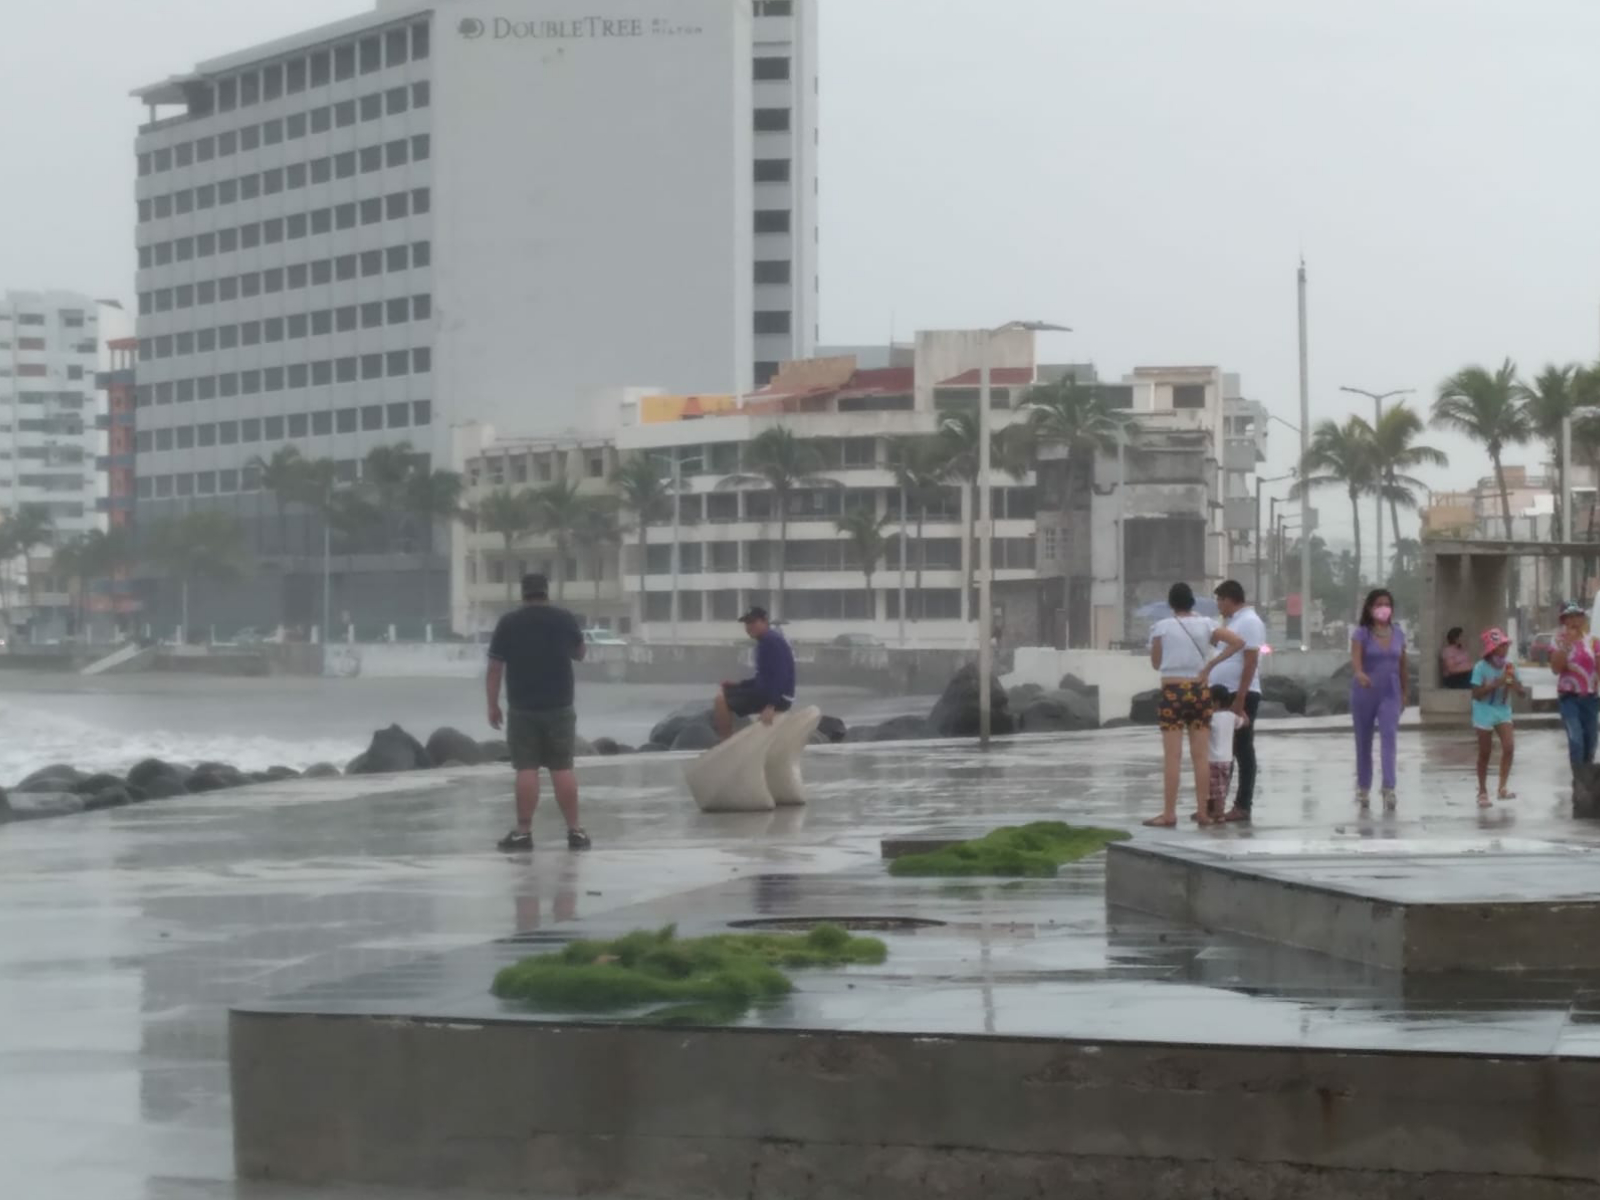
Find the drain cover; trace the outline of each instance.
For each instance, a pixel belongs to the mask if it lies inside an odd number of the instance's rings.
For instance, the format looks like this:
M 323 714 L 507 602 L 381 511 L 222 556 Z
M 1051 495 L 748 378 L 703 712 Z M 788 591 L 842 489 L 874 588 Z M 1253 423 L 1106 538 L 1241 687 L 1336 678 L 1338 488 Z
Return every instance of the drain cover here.
M 921 928 L 944 927 L 945 922 L 923 918 L 884 916 L 831 916 L 764 918 L 730 921 L 729 925 L 736 929 L 763 929 L 792 932 L 805 932 L 824 924 L 836 926 L 852 932 L 911 932 Z

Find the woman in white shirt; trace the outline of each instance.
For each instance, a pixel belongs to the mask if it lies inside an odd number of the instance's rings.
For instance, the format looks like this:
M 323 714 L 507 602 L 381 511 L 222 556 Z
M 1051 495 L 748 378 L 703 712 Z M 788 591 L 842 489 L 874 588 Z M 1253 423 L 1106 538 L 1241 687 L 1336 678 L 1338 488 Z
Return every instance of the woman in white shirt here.
M 1177 823 L 1176 807 L 1182 763 L 1182 744 L 1187 733 L 1196 789 L 1196 822 L 1202 826 L 1218 823 L 1209 811 L 1209 730 L 1214 707 L 1209 688 L 1209 671 L 1241 650 L 1245 644 L 1239 636 L 1194 613 L 1194 593 L 1187 583 L 1177 583 L 1169 590 L 1168 602 L 1174 615 L 1155 622 L 1150 634 L 1150 662 L 1161 675 L 1161 699 L 1158 712 L 1164 750 L 1164 806 L 1162 814 L 1145 822 L 1148 827 L 1174 827 Z M 1224 652 L 1212 660 L 1212 647 L 1225 646 Z

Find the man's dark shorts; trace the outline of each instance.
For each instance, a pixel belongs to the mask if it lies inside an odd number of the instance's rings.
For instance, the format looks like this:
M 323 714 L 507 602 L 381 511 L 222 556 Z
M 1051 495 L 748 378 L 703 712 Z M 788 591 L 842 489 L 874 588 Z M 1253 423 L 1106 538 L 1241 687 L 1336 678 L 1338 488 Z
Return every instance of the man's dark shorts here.
M 572 707 L 538 711 L 509 711 L 507 719 L 507 739 L 515 771 L 546 769 L 553 771 L 570 770 L 573 766 L 576 731 L 576 714 Z
M 766 709 L 768 702 L 765 694 L 752 687 L 741 684 L 724 685 L 723 694 L 732 713 L 737 716 L 744 717 L 756 716 Z M 778 712 L 788 712 L 792 706 L 792 702 L 780 699 L 774 706 Z

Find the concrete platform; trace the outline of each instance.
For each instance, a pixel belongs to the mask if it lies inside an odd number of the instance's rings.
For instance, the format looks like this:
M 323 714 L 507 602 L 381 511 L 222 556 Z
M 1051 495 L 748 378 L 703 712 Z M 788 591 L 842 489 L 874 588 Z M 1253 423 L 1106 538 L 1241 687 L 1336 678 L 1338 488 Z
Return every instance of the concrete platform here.
M 1106 901 L 1170 919 L 1268 940 L 1391 969 L 1412 972 L 1581 970 L 1600 965 L 1600 855 L 1588 848 L 1527 839 L 1455 839 L 1330 840 L 1280 838 L 1270 840 L 1119 843 L 1109 848 Z

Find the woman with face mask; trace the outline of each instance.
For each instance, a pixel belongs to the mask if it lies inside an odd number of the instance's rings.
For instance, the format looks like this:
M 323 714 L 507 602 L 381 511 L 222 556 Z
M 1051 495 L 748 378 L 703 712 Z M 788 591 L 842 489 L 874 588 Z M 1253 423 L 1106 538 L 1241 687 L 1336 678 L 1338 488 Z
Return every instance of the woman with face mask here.
M 1498 736 L 1502 751 L 1500 764 L 1498 797 L 1503 801 L 1516 798 L 1507 788 L 1514 755 L 1514 738 L 1511 693 L 1526 695 L 1526 690 L 1517 678 L 1515 666 L 1509 661 L 1510 639 L 1502 630 L 1493 627 L 1482 634 L 1483 656 L 1475 667 L 1472 676 L 1472 718 L 1478 744 L 1477 773 L 1479 788 L 1477 801 L 1480 809 L 1491 806 L 1487 786 L 1487 773 L 1494 738 Z
M 1352 667 L 1351 711 L 1355 734 L 1357 757 L 1357 801 L 1362 810 L 1369 807 L 1373 776 L 1372 742 L 1375 729 L 1381 740 L 1383 801 L 1386 812 L 1396 808 L 1396 743 L 1407 678 L 1406 641 L 1403 632 L 1393 621 L 1393 597 L 1386 589 L 1376 589 L 1366 597 L 1358 627 L 1352 632 Z
M 1600 640 L 1586 632 L 1588 614 L 1582 605 L 1570 601 L 1561 611 L 1561 633 L 1552 648 L 1550 667 L 1558 677 L 1559 706 L 1569 743 L 1569 759 L 1574 771 L 1581 766 L 1593 763 L 1597 747 L 1597 732 L 1600 728 Z

